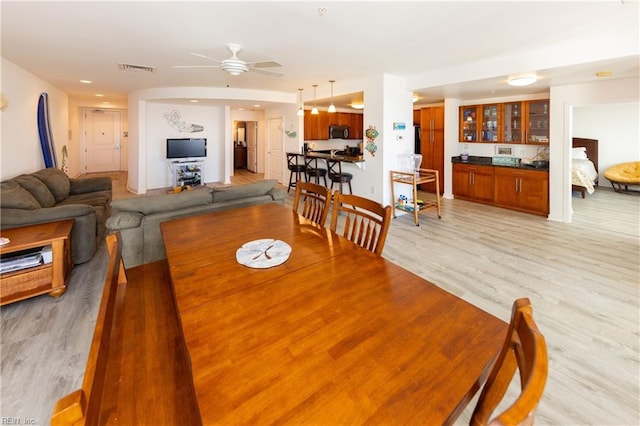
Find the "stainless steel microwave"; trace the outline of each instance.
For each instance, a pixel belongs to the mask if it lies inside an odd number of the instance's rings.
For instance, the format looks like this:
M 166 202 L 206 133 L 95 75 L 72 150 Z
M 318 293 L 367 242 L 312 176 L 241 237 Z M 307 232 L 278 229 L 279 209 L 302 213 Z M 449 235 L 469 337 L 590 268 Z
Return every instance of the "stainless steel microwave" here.
M 348 139 L 349 137 L 349 128 L 348 126 L 340 125 L 331 125 L 333 126 L 329 126 L 329 138 L 332 139 Z

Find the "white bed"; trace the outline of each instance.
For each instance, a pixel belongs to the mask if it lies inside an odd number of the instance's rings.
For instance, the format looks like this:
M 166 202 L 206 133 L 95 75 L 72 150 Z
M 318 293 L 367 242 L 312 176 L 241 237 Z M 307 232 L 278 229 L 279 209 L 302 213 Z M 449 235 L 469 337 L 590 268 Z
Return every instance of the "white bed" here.
M 592 194 L 598 181 L 597 161 L 598 149 L 598 141 L 593 139 L 573 138 L 572 159 L 572 190 L 581 192 L 582 198 L 585 198 L 585 192 Z

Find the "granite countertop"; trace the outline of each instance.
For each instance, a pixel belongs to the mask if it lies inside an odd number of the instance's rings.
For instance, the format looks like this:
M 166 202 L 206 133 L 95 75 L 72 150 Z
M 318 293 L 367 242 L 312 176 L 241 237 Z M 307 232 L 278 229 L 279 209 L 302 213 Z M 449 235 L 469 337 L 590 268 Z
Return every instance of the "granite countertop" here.
M 519 162 L 517 165 L 513 164 L 494 164 L 492 157 L 478 156 L 469 156 L 467 160 L 463 161 L 460 156 L 456 156 L 452 157 L 452 163 L 456 163 L 478 165 L 489 166 L 504 167 L 522 169 L 530 170 L 549 171 L 549 163 L 538 165 L 531 164 Z
M 364 156 L 362 155 L 352 156 L 354 155 L 346 155 L 341 151 L 336 151 L 336 153 L 332 155 L 330 150 L 324 150 L 322 151 L 308 151 L 307 154 L 308 157 L 313 157 L 321 159 L 333 159 L 353 163 L 364 162 Z

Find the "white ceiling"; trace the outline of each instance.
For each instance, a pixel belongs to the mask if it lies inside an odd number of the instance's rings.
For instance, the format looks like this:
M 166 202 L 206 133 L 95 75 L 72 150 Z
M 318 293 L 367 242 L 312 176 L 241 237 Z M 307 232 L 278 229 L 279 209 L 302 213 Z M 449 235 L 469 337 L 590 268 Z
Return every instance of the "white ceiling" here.
M 303 87 L 306 100 L 313 96 L 313 84 L 318 84 L 318 106 L 327 106 L 331 80 L 335 80 L 334 93 L 344 95 L 339 83 L 371 75 L 392 74 L 406 77 L 409 86 L 426 104 L 448 97 L 467 99 L 527 94 L 548 91 L 549 86 L 594 80 L 596 71 L 613 71 L 611 78 L 639 77 L 639 9 L 637 0 L 548 2 L 426 1 L 398 2 L 261 1 L 131 2 L 29 2 L 1 1 L 1 56 L 79 99 L 95 99 L 95 93 L 102 93 L 105 101 L 122 101 L 129 92 L 147 88 L 171 86 L 208 86 L 271 90 L 295 93 Z M 238 56 L 247 62 L 275 60 L 283 66 L 269 69 L 285 73 L 280 79 L 251 72 L 231 78 L 219 68 L 175 69 L 173 65 L 212 65 L 205 59 L 190 55 L 189 51 L 224 60 L 231 55 L 225 46 L 231 41 L 245 46 Z M 509 74 L 532 71 L 542 78 L 535 85 L 515 90 L 504 83 Z M 117 63 L 152 66 L 156 72 L 121 71 Z M 362 96 L 358 93 L 334 97 L 339 108 Z M 81 78 L 93 81 L 90 85 L 80 83 Z

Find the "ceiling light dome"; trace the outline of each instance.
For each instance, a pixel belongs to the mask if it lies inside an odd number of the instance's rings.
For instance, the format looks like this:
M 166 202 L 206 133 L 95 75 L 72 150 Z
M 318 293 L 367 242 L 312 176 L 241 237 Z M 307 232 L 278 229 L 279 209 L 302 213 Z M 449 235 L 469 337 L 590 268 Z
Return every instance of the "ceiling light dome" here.
M 518 76 L 510 77 L 507 82 L 509 85 L 518 87 L 530 85 L 536 82 L 537 80 L 537 76 L 533 75 L 520 75 L 522 76 Z

